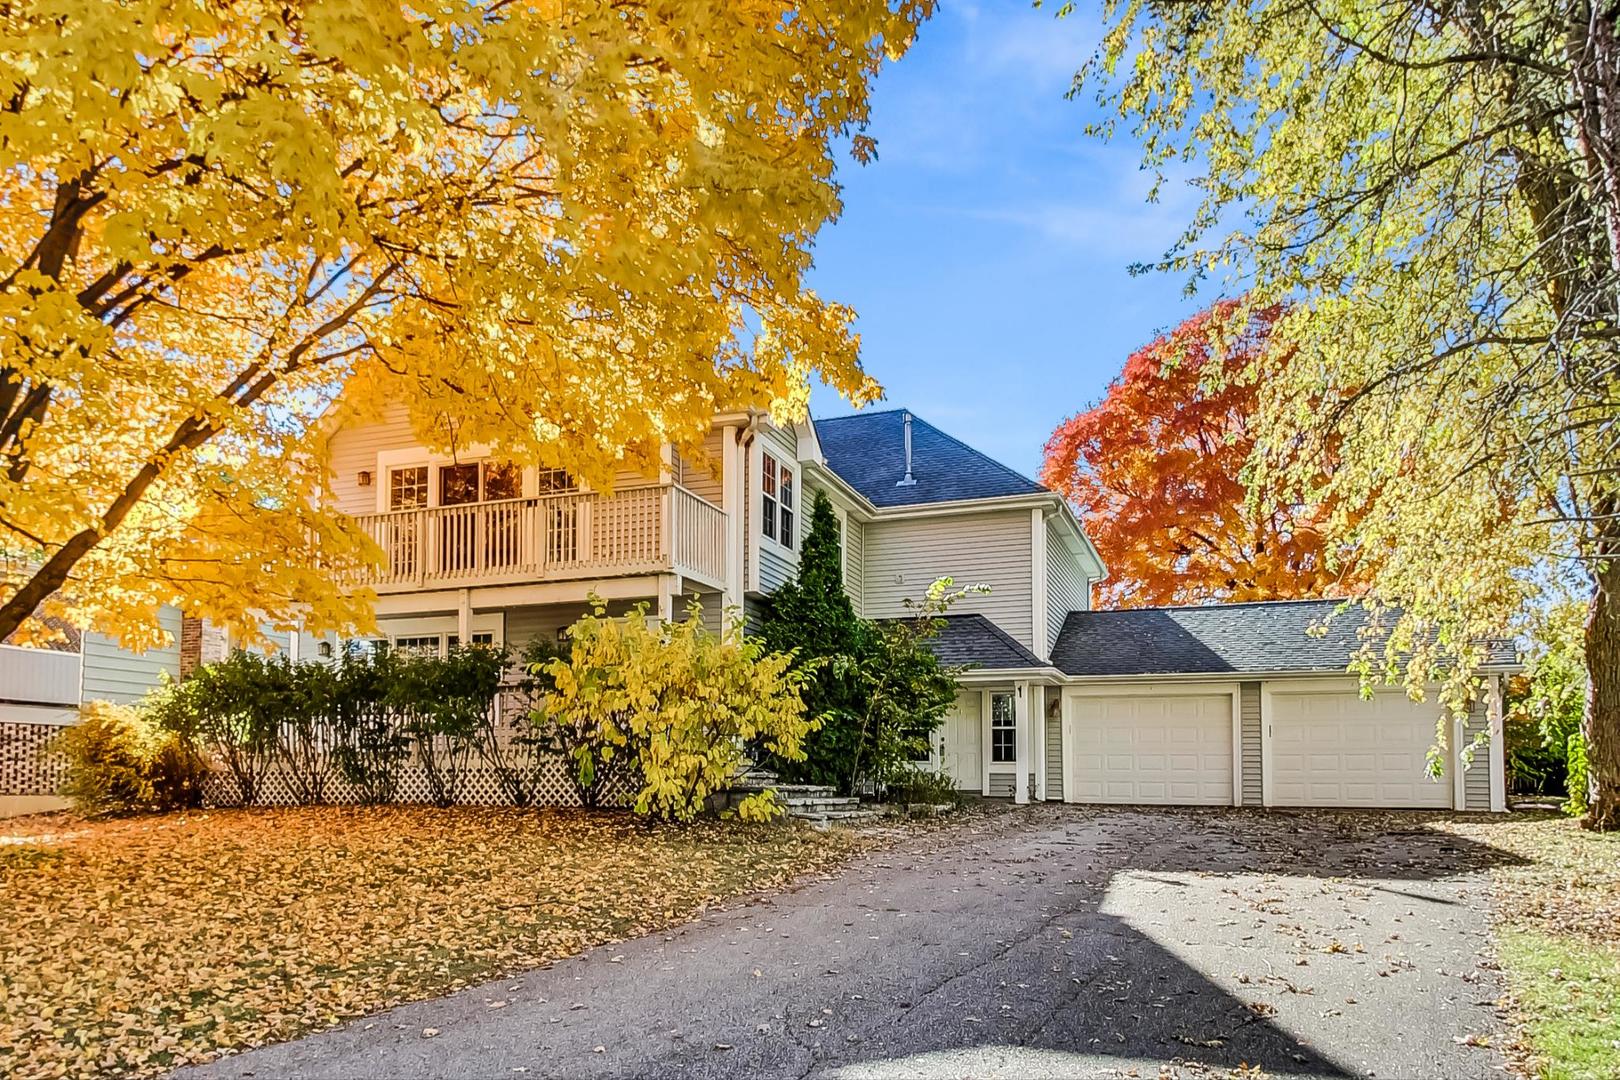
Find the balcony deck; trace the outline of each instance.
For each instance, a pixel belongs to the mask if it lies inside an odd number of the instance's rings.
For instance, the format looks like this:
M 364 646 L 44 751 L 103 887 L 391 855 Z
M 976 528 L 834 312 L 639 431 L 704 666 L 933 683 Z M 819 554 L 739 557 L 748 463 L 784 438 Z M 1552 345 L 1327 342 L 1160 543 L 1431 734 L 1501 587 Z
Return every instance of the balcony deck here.
M 667 484 L 623 489 L 610 493 L 576 493 L 360 515 L 356 521 L 384 553 L 383 568 L 360 576 L 356 583 L 383 593 L 572 580 L 671 572 L 720 590 L 726 581 L 726 512 L 679 485 Z

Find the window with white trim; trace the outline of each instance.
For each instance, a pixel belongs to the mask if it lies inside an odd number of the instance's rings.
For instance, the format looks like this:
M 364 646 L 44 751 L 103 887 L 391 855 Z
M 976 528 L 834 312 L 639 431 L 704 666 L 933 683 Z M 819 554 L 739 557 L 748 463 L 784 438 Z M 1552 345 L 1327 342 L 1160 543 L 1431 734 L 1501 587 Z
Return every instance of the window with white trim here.
M 1012 763 L 1016 761 L 1016 736 L 1014 699 L 1012 693 L 991 693 L 990 698 L 990 713 L 991 761 L 995 763 Z
M 761 490 L 762 498 L 761 529 L 764 536 L 788 548 L 795 547 L 796 484 L 793 470 L 768 453 L 763 453 L 762 458 Z
M 388 509 L 395 510 L 423 508 L 428 505 L 429 470 L 426 465 L 390 469 L 389 476 Z

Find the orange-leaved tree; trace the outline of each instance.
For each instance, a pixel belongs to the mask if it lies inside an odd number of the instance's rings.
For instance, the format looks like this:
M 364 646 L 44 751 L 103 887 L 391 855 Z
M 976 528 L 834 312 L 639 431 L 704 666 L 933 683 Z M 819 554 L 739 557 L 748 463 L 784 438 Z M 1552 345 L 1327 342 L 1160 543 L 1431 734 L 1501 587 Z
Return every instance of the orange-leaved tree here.
M 1266 499 L 1253 499 L 1244 479 L 1254 443 L 1250 423 L 1256 404 L 1255 378 L 1266 364 L 1287 363 L 1287 354 L 1269 335 L 1281 310 L 1271 307 L 1234 326 L 1236 303 L 1228 300 L 1198 314 L 1131 355 L 1101 402 L 1061 423 L 1046 443 L 1042 479 L 1072 502 L 1111 573 L 1100 587 L 1099 606 L 1133 606 L 1351 595 L 1359 591 L 1366 561 L 1328 543 L 1319 527 L 1333 506 L 1296 504 L 1265 511 Z

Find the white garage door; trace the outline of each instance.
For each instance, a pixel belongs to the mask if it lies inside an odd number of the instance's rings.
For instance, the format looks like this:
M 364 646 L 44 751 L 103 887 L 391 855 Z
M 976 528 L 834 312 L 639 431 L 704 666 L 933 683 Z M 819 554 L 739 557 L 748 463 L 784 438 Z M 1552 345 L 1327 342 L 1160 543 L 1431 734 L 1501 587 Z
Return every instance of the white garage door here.
M 1067 741 L 1071 758 L 1073 789 L 1065 792 L 1068 802 L 1231 805 L 1233 801 L 1232 760 L 1232 700 L 1230 695 L 1187 695 L 1073 696 L 1071 708 L 1072 723 Z
M 1414 703 L 1401 692 L 1375 694 L 1372 700 L 1362 700 L 1353 686 L 1339 692 L 1275 693 L 1271 696 L 1271 804 L 1278 806 L 1328 806 L 1405 808 L 1451 808 L 1453 799 L 1452 782 L 1431 780 L 1426 773 L 1426 754 L 1434 739 L 1439 706 L 1435 702 Z

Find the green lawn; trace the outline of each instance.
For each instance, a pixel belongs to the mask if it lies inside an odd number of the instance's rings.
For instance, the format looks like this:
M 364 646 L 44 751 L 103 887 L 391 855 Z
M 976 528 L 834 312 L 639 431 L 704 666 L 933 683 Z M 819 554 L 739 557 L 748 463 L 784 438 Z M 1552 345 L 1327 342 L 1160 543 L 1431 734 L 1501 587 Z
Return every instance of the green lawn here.
M 1595 945 L 1572 937 L 1522 931 L 1502 931 L 1497 940 L 1499 956 L 1510 981 L 1534 1068 L 1549 1080 L 1580 1080 L 1615 1077 L 1620 1070 L 1620 947 Z
M 1450 824 L 1452 830 L 1518 858 L 1493 870 L 1494 943 L 1509 986 L 1520 1030 L 1516 1061 L 1528 1074 L 1552 1080 L 1609 1080 L 1620 1075 L 1620 834 L 1598 835 L 1583 831 L 1573 820 L 1550 814 L 1518 814 L 1485 822 L 1475 818 Z

